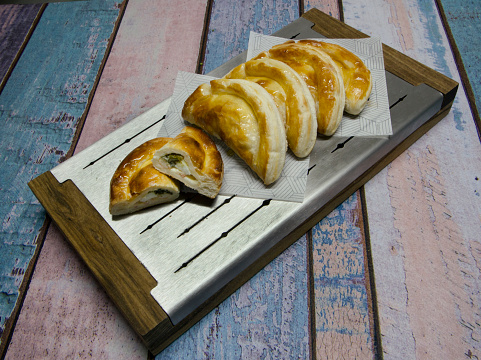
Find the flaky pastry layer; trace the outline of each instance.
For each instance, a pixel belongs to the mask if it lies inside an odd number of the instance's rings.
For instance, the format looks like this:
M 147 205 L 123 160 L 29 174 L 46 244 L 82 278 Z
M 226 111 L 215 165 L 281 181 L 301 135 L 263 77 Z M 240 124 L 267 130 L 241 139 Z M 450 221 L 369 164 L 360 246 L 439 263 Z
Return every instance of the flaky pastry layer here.
M 131 213 L 154 205 L 175 200 L 179 195 L 178 182 L 161 173 L 152 166 L 152 159 L 155 152 L 170 141 L 170 138 L 161 137 L 150 140 L 137 147 L 125 157 L 116 170 L 110 182 L 110 199 L 109 210 L 112 215 L 119 215 Z
M 345 105 L 345 93 L 343 80 L 341 71 L 336 63 L 325 53 L 312 46 L 299 44 L 293 41 L 288 41 L 285 43 L 274 46 L 269 50 L 258 55 L 255 59 L 270 58 L 284 62 L 296 71 L 306 83 L 314 99 L 316 105 L 317 125 L 317 129 L 318 133 L 328 136 L 332 135 L 337 129 L 340 123 Z
M 187 126 L 173 139 L 155 153 L 152 160 L 154 167 L 161 172 L 174 178 L 180 181 L 189 187 L 196 190 L 200 193 L 211 198 L 215 198 L 218 194 L 222 184 L 223 178 L 223 163 L 222 158 L 215 144 L 203 130 L 189 126 Z
M 305 82 L 296 71 L 286 64 L 278 60 L 266 58 L 256 60 L 251 60 L 238 66 L 225 76 L 225 78 L 232 79 L 245 79 L 255 82 L 263 87 L 273 98 L 277 106 L 285 124 L 286 134 L 289 147 L 297 157 L 306 157 L 312 150 L 315 144 L 317 133 L 317 126 L 315 102 Z
M 222 140 L 229 147 L 262 179 L 265 184 L 270 184 L 277 180 L 280 175 L 284 165 L 287 146 L 284 124 L 274 101 L 267 91 L 258 84 L 244 79 L 217 79 L 201 85 L 187 98 L 182 111 L 182 117 L 187 121 L 200 127 L 210 134 Z

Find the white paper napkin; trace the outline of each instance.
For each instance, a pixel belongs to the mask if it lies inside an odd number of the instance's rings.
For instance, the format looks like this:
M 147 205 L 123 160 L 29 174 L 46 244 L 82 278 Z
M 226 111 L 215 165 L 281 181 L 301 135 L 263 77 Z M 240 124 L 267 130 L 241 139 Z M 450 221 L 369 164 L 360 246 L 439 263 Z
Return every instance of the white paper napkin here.
M 381 39 L 375 38 L 353 39 L 323 39 L 314 39 L 339 45 L 352 52 L 360 58 L 370 70 L 373 81 L 373 86 L 371 95 L 363 111 L 359 115 L 354 116 L 344 113 L 340 126 L 333 136 L 341 136 L 345 137 L 354 136 L 383 136 L 392 135 L 392 130 L 386 81 Z M 251 59 L 260 53 L 268 50 L 273 46 L 286 42 L 287 39 L 251 32 L 247 54 L 247 60 Z
M 234 195 L 255 198 L 302 202 L 304 198 L 309 162 L 309 157 L 300 160 L 289 150 L 286 156 L 286 162 L 280 177 L 273 185 L 265 186 L 258 176 L 231 150 L 221 141 L 212 137 L 220 152 L 224 162 L 224 180 L 220 191 L 220 195 Z M 364 110 L 357 116 L 344 115 L 343 119 L 339 128 L 333 136 L 382 136 L 391 135 L 392 131 L 383 60 L 382 45 L 379 39 L 373 38 L 366 39 L 321 39 L 341 45 L 361 58 L 371 71 L 373 82 L 373 88 L 371 96 Z M 171 103 L 162 127 L 157 136 L 175 137 L 186 126 L 191 125 L 182 119 L 181 112 L 185 101 L 200 84 L 212 81 L 213 77 L 185 72 L 179 72 L 176 80 Z M 247 60 L 277 44 L 284 43 L 286 39 L 263 35 L 251 32 Z

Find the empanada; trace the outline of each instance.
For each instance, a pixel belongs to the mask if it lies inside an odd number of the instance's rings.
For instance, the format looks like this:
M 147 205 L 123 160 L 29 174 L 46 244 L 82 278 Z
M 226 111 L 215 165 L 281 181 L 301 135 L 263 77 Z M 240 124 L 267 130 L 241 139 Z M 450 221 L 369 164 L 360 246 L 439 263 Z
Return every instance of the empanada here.
M 210 198 L 215 198 L 219 192 L 222 184 L 223 176 L 223 163 L 222 158 L 214 142 L 200 129 L 187 126 L 174 138 L 154 154 L 152 161 L 155 168 L 161 172 L 174 178 L 180 181 L 189 187 Z
M 179 187 L 176 181 L 161 173 L 152 166 L 152 158 L 155 152 L 171 140 L 170 138 L 157 138 L 148 141 L 139 146 L 126 156 L 116 170 L 110 182 L 110 199 L 109 210 L 112 215 L 119 215 L 131 213 L 150 206 L 175 200 L 179 195 Z
M 274 99 L 285 124 L 287 139 L 289 147 L 297 157 L 303 157 L 308 156 L 315 144 L 317 133 L 317 126 L 315 102 L 305 82 L 296 71 L 286 64 L 278 60 L 263 58 L 264 59 L 251 60 L 238 66 L 224 77 L 231 79 L 246 79 L 257 83 L 266 89 Z
M 327 53 L 337 64 L 342 71 L 345 90 L 346 94 L 345 111 L 350 114 L 357 115 L 363 110 L 371 93 L 372 85 L 371 72 L 360 58 L 340 45 L 314 40 L 299 40 L 298 44 L 305 44 L 317 47 Z
M 317 123 L 317 129 L 318 133 L 328 136 L 332 135 L 337 129 L 341 121 L 345 104 L 345 93 L 342 74 L 339 68 L 331 58 L 325 53 L 311 46 L 299 44 L 293 41 L 288 41 L 285 43 L 274 46 L 269 50 L 258 55 L 255 59 L 265 58 L 266 57 L 282 61 L 295 70 L 305 81 L 314 99 L 316 105 Z
M 280 175 L 284 165 L 287 147 L 285 128 L 278 110 L 272 98 L 264 88 L 257 84 L 247 80 L 237 79 L 217 79 L 201 85 L 185 101 L 181 116 L 187 121 L 200 127 L 210 134 L 220 139 L 238 155 L 263 181 L 266 185 L 274 182 Z

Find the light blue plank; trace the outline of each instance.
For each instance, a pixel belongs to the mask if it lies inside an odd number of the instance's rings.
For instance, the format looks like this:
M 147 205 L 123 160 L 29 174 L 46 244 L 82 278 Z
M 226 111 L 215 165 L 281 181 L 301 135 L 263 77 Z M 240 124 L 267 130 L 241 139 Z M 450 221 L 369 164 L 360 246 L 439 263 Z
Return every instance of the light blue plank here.
M 307 246 L 305 238 L 301 238 L 248 282 L 161 353 L 157 355 L 156 360 L 173 359 L 260 359 L 265 358 L 288 359 L 308 359 L 310 355 L 309 342 L 309 324 L 307 264 Z M 299 10 L 297 1 L 253 1 L 242 2 L 230 1 L 214 2 L 210 18 L 203 72 L 207 73 L 236 55 L 247 49 L 249 32 L 254 31 L 270 34 L 298 18 Z
M 48 5 L 25 50 L 0 96 L 0 124 L 2 131 L 0 142 L 0 188 L 3 198 L 0 208 L 2 225 L 0 247 L 0 334 L 13 310 L 19 295 L 18 291 L 26 270 L 35 252 L 39 231 L 45 219 L 45 212 L 28 188 L 27 183 L 36 176 L 52 168 L 64 158 L 69 150 L 79 121 L 86 108 L 87 101 L 120 10 L 115 0 L 92 0 L 90 1 L 53 3 Z
M 327 216 L 312 229 L 313 267 L 313 273 L 315 302 L 316 345 L 317 355 L 322 357 L 327 354 L 334 354 L 341 358 L 374 358 L 374 352 L 369 308 L 371 299 L 368 295 L 369 280 L 366 276 L 365 259 L 365 241 L 359 192 L 356 192 Z
M 290 23 L 299 17 L 299 9 L 298 2 L 289 0 L 238 1 L 227 0 L 214 2 L 210 20 L 203 73 L 207 73 L 221 65 L 228 60 L 234 57 L 247 49 L 250 31 L 266 34 L 271 34 Z
M 481 54 L 479 49 L 481 48 L 481 23 L 481 3 L 477 0 L 440 0 L 443 9 L 455 42 L 458 49 L 472 89 L 474 94 L 475 106 L 479 109 L 481 102 Z M 462 122 L 458 125 L 462 128 Z

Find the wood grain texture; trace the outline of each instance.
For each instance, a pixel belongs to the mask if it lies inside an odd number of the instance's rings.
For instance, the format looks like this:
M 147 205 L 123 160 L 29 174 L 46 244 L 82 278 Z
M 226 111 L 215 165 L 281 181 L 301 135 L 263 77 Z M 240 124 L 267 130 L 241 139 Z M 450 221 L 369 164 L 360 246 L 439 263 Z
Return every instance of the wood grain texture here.
M 373 359 L 375 354 L 371 332 L 373 331 L 370 311 L 369 280 L 366 275 L 364 226 L 362 220 L 362 209 L 358 191 L 312 229 L 314 297 L 315 301 L 316 354 L 318 359 L 344 358 L 349 359 Z
M 156 286 L 156 281 L 106 222 L 79 190 L 71 180 L 60 184 L 50 172 L 46 172 L 28 183 L 36 197 L 45 207 L 50 216 L 91 271 L 111 298 L 115 300 L 117 306 L 137 333 L 143 335 L 150 331 L 160 323 L 165 323 L 167 327 L 170 322 L 167 316 L 150 294 L 151 290 Z M 78 226 L 69 226 L 73 218 Z M 56 200 L 49 202 L 52 197 Z
M 12 70 L 19 55 L 28 41 L 28 36 L 35 24 L 35 20 L 42 8 L 42 4 L 22 5 L 7 4 L 5 5 L 0 5 L 0 92 L 4 85 L 9 74 Z
M 451 113 L 365 186 L 382 339 L 383 357 L 392 359 L 421 358 L 462 358 L 479 357 L 479 233 L 481 208 L 479 198 L 479 174 L 481 170 L 480 147 L 471 113 L 463 91 L 458 91 Z M 382 41 L 459 82 L 459 77 L 434 2 L 420 1 L 388 1 L 358 2 L 344 1 L 345 22 L 371 35 L 381 37 Z
M 198 1 L 169 2 L 153 1 L 133 1 L 128 4 L 85 122 L 76 150 L 78 152 L 170 95 L 173 88 L 173 81 L 178 70 L 194 71 L 198 56 L 206 4 Z M 73 354 L 81 358 L 147 359 L 147 350 L 140 340 L 82 262 L 54 226 L 48 233 L 24 305 L 28 310 L 21 312 L 9 350 L 9 356 L 23 355 L 27 358 L 36 354 Z M 79 315 L 84 320 L 78 326 L 67 331 L 59 331 L 58 326 L 75 322 Z M 174 42 L 169 33 L 172 28 L 177 29 L 178 34 Z M 41 310 L 47 307 L 51 310 L 47 317 Z M 32 345 L 26 348 L 22 345 L 27 339 Z M 69 280 L 56 282 L 57 278 Z M 48 294 L 39 298 L 38 294 Z
M 0 329 L 3 329 L 17 303 L 19 287 L 23 284 L 25 273 L 31 271 L 31 260 L 35 257 L 39 232 L 45 220 L 45 212 L 26 185 L 32 178 L 56 165 L 69 151 L 76 127 L 85 110 L 87 98 L 94 84 L 111 33 L 119 12 L 116 1 L 103 1 L 100 7 L 96 1 L 59 4 L 53 4 L 44 11 L 41 19 L 0 96 L 0 121 L 2 128 L 2 137 L 0 141 L 1 166 L 0 185 L 4 200 L 1 206 L 2 232 L 0 244 L 0 279 L 2 288 L 0 295 Z M 85 29 L 78 35 L 75 30 L 80 28 Z M 6 332 L 1 339 L 8 337 Z

